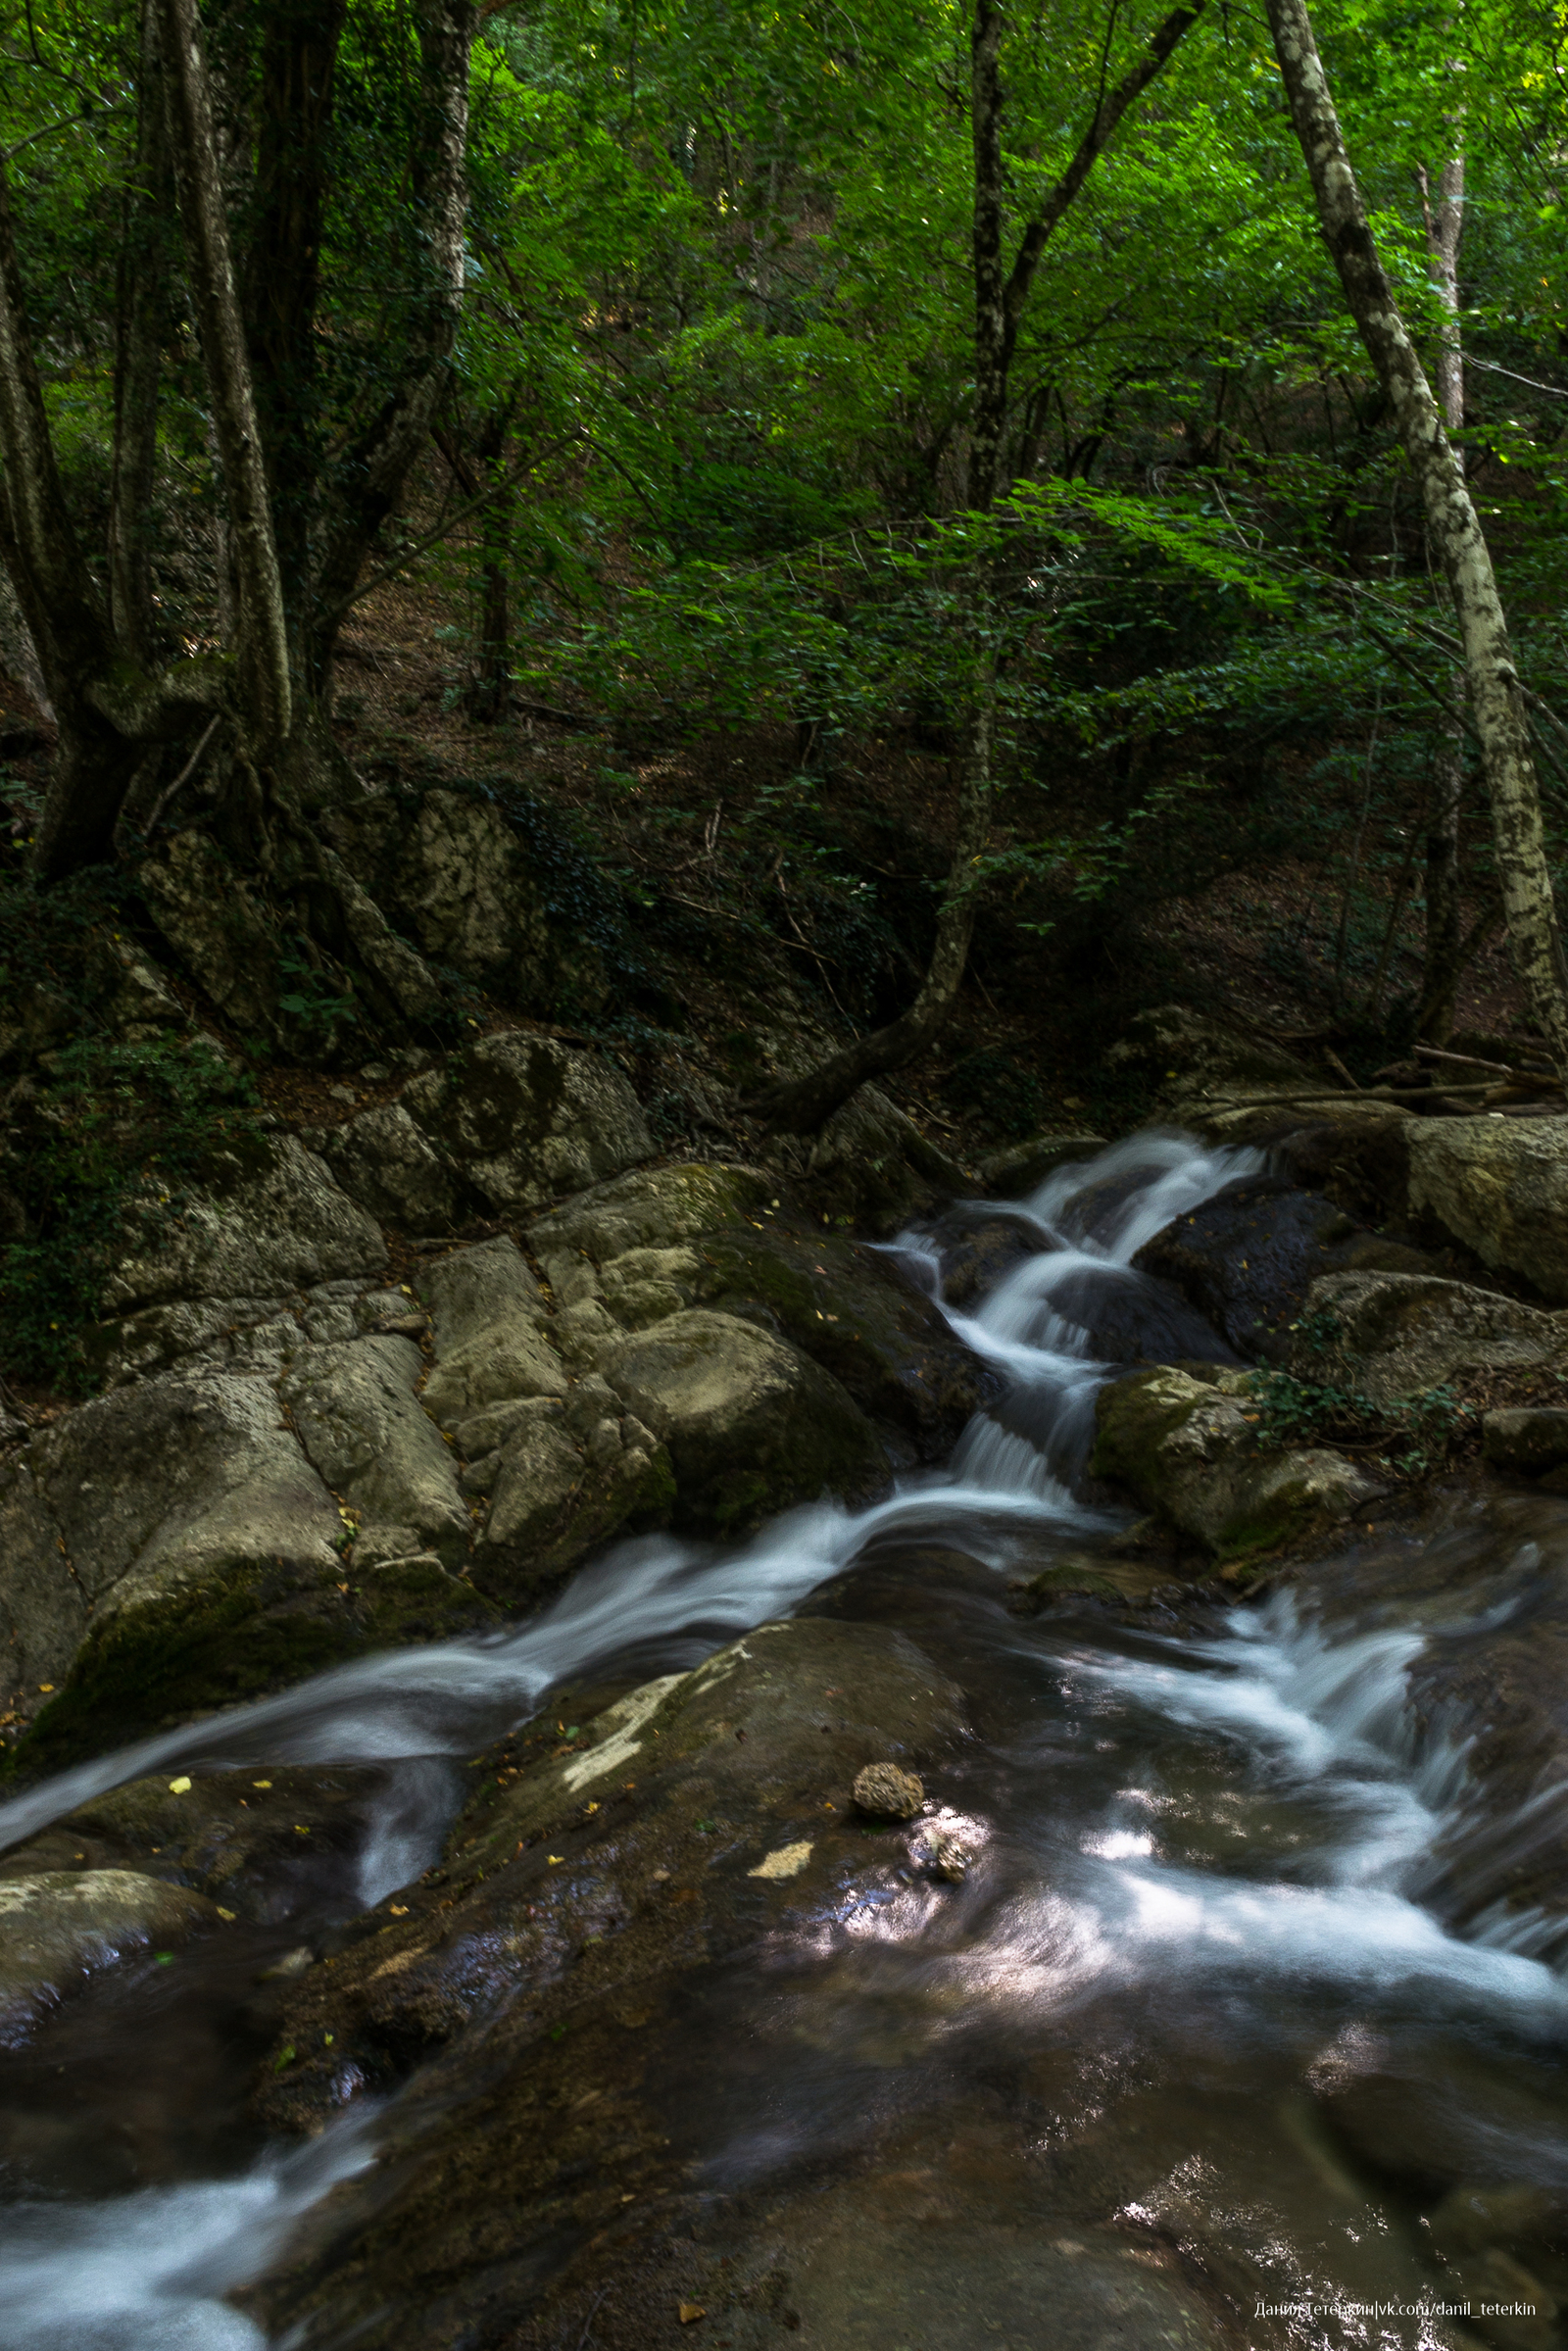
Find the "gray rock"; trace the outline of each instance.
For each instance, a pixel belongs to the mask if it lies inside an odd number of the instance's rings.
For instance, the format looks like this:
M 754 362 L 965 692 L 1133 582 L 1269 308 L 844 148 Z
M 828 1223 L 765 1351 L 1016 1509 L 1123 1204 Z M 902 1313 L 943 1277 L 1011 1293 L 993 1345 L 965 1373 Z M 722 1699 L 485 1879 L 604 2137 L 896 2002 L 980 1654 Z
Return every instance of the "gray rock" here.
M 1093 1474 L 1126 1486 L 1143 1504 L 1200 1543 L 1218 1560 L 1239 1563 L 1277 1546 L 1323 1519 L 1343 1521 L 1387 1491 L 1349 1459 L 1325 1448 L 1263 1452 L 1249 1418 L 1247 1378 L 1227 1374 L 1225 1388 L 1200 1381 L 1173 1367 L 1161 1366 L 1107 1385 L 1097 1396 L 1097 1442 L 1091 1464 Z
M 565 1370 L 550 1339 L 544 1298 L 517 1246 L 504 1235 L 436 1260 L 420 1270 L 420 1287 L 432 1316 L 436 1363 L 424 1390 L 424 1406 L 449 1432 L 493 1405 L 518 1398 L 564 1394 L 567 1384 Z
M 125 939 L 99 932 L 88 954 L 88 976 L 97 993 L 93 1004 L 94 1016 L 103 1027 L 125 1043 L 143 1043 L 188 1025 L 188 1016 L 166 983 L 166 977 Z
M 777 1189 L 774 1177 L 760 1169 L 693 1162 L 645 1170 L 600 1185 L 530 1226 L 527 1240 L 562 1304 L 599 1295 L 593 1272 L 610 1261 L 642 1249 L 667 1250 L 695 1236 L 751 1220 L 751 1212 L 766 1202 Z
M 380 907 L 331 849 L 318 844 L 322 872 L 332 885 L 354 951 L 405 1020 L 433 1021 L 448 1009 L 442 989 L 423 958 L 394 932 Z
M 128 1956 L 220 1924 L 216 1906 L 201 1895 L 129 1871 L 49 1872 L 0 1881 L 0 2045 L 14 2048 L 74 1988 Z
M 451 1454 L 415 1393 L 424 1365 L 418 1349 L 407 1337 L 371 1336 L 347 1343 L 308 1347 L 297 1357 L 280 1391 L 308 1457 L 365 1529 L 385 1525 L 413 1529 L 419 1539 L 410 1547 L 416 1552 L 432 1551 L 450 1568 L 467 1556 L 469 1523 Z
M 240 876 L 214 843 L 200 831 L 184 830 L 171 837 L 140 863 L 137 870 L 138 887 L 157 927 L 212 1000 L 240 1033 L 275 1037 L 280 1026 L 276 939 Z
M 426 955 L 479 981 L 504 983 L 509 994 L 532 1000 L 548 993 L 550 931 L 543 902 L 530 872 L 520 840 L 495 808 L 466 795 L 437 790 L 424 795 L 397 854 L 392 887 Z
M 1467 1285 L 1411 1273 L 1324 1275 L 1310 1286 L 1289 1360 L 1292 1371 L 1300 1379 L 1356 1386 L 1378 1405 L 1436 1385 L 1464 1369 L 1504 1369 L 1552 1359 L 1568 1346 L 1568 1315 L 1544 1311 Z M 1324 1317 L 1338 1332 L 1325 1335 Z
M 342 1534 L 337 1505 L 282 1419 L 276 1398 L 267 1382 L 226 1373 L 172 1373 L 89 1401 L 38 1437 L 31 1448 L 33 1470 L 60 1524 L 70 1560 L 96 1617 L 213 1579 L 242 1565 L 284 1559 L 309 1572 L 335 1568 L 334 1543 Z
M 976 1168 L 985 1194 L 1004 1200 L 1020 1199 L 1031 1193 L 1059 1167 L 1079 1160 L 1088 1161 L 1108 1147 L 1105 1139 L 1089 1133 L 1047 1133 L 982 1159 Z
M 1532 1475 L 1559 1469 L 1568 1459 L 1568 1407 L 1517 1407 L 1494 1409 L 1484 1414 L 1482 1425 L 1483 1453 L 1498 1469 Z
M 452 1230 L 464 1213 L 463 1188 L 450 1160 L 416 1124 L 400 1101 L 367 1110 L 326 1135 L 321 1153 L 343 1191 L 379 1220 L 430 1235 Z
M 229 1153 L 220 1162 L 220 1177 L 194 1193 L 175 1221 L 164 1221 L 150 1202 L 105 1285 L 105 1300 L 113 1311 L 159 1303 L 276 1294 L 338 1276 L 376 1274 L 385 1264 L 385 1245 L 377 1224 L 339 1188 L 324 1164 L 290 1136 L 256 1141 L 244 1159 Z
M 589 1378 L 562 1400 L 540 1399 L 528 1406 L 496 1458 L 492 1504 L 475 1550 L 472 1575 L 476 1587 L 497 1601 L 514 1601 L 541 1583 L 560 1577 L 602 1542 L 630 1525 L 645 1526 L 668 1514 L 675 1493 L 668 1453 L 601 1379 Z
M 972 1188 L 971 1177 L 952 1156 L 921 1134 L 913 1121 L 874 1085 L 863 1085 L 820 1129 L 810 1153 L 812 1172 L 830 1174 L 845 1169 L 877 1200 L 885 1189 L 901 1194 L 906 1186 L 909 1170 L 948 1197 L 959 1197 Z
M 871 1427 L 840 1384 L 789 1344 L 733 1315 L 693 1309 L 606 1347 L 598 1367 L 634 1413 L 668 1447 L 677 1485 L 677 1522 L 728 1534 L 773 1511 L 827 1494 L 860 1500 L 885 1481 L 888 1466 Z
M 1430 1214 L 1487 1264 L 1521 1274 L 1551 1300 L 1568 1302 L 1568 1116 L 1512 1119 L 1500 1116 L 1416 1120 L 1408 1132 L 1410 1207 Z
M 282 1340 L 277 1326 L 289 1315 L 292 1347 L 301 1337 L 285 1300 L 275 1298 L 220 1298 L 181 1300 L 151 1306 L 103 1324 L 87 1337 L 89 1357 L 109 1387 L 151 1376 L 179 1364 L 186 1369 L 202 1364 L 217 1369 L 230 1367 L 236 1343 L 244 1334 L 270 1326 L 274 1339 Z
M 1 1669 L 13 1713 L 31 1714 L 40 1702 L 39 1685 L 62 1682 L 87 1626 L 87 1597 L 66 1555 L 59 1524 L 40 1491 L 28 1459 L 19 1456 L 0 1466 L 0 1637 L 7 1642 Z
M 450 1152 L 466 1178 L 501 1214 L 527 1213 L 564 1193 L 580 1191 L 653 1154 L 654 1145 L 629 1083 L 613 1060 L 518 1029 L 490 1035 L 448 1060 L 445 1069 L 412 1080 L 402 1098 L 412 1117 L 431 1141 Z

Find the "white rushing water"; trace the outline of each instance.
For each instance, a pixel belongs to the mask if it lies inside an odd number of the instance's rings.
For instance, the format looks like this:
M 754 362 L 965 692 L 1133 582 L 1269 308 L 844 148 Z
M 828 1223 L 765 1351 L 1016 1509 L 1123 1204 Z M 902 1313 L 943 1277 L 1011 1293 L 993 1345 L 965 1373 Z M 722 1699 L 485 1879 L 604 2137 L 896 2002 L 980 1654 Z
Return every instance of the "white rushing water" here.
M 1448 1934 L 1416 1898 L 1423 1858 L 1465 1804 L 1461 1757 L 1414 1738 L 1404 1700 L 1420 1635 L 1386 1628 L 1332 1641 L 1283 1599 L 1235 1614 L 1212 1640 L 1146 1643 L 1144 1654 L 1079 1647 L 1059 1669 L 1087 1727 L 1111 1727 L 1132 1751 L 1145 1725 L 1152 1751 L 1189 1736 L 1230 1754 L 1241 1792 L 1312 1807 L 1313 1842 L 1282 1840 L 1278 1866 L 1206 1867 L 1168 1833 L 1169 1789 L 1134 1776 L 1098 1809 L 1042 1809 L 1038 1859 L 977 1938 L 942 1949 L 985 1888 L 983 1865 L 962 1899 L 937 1911 L 927 1890 L 899 1895 L 870 1925 L 889 1940 L 927 1935 L 930 1963 L 956 1973 L 972 2002 L 1057 2003 L 1097 1983 L 1324 1981 L 1370 1997 L 1418 1982 L 1446 1999 L 1561 2021 L 1562 1984 L 1527 1947 Z M 1139 1284 L 1129 1260 L 1156 1231 L 1260 1162 L 1253 1152 L 1206 1151 L 1183 1138 L 1146 1135 L 1051 1179 L 1012 1212 L 1033 1220 L 1042 1245 L 954 1328 L 1007 1373 L 1028 1412 L 977 1415 L 945 1473 L 909 1479 L 884 1502 L 857 1514 L 827 1503 L 787 1513 L 747 1545 L 723 1552 L 657 1537 L 616 1546 L 537 1617 L 508 1634 L 365 1659 L 277 1697 L 85 1765 L 0 1808 L 0 1844 L 16 1842 L 107 1788 L 179 1762 L 400 1762 L 360 1869 L 367 1904 L 426 1867 L 440 1835 L 449 1758 L 532 1711 L 552 1685 L 613 1666 L 618 1677 L 693 1663 L 728 1639 L 791 1610 L 879 1536 L 942 1537 L 1001 1565 L 1011 1533 L 1055 1533 L 1083 1544 L 1118 1523 L 1073 1497 L 1097 1390 L 1109 1370 L 1055 1300 L 1066 1282 Z M 268 2159 L 244 2178 L 81 2205 L 17 2207 L 0 2224 L 0 2351 L 252 2351 L 261 2338 L 220 2297 L 269 2266 L 302 2210 L 368 2159 L 368 2124 L 354 2121 L 303 2151 Z M 898 1244 L 916 1277 L 934 1286 L 937 1260 L 926 1242 Z

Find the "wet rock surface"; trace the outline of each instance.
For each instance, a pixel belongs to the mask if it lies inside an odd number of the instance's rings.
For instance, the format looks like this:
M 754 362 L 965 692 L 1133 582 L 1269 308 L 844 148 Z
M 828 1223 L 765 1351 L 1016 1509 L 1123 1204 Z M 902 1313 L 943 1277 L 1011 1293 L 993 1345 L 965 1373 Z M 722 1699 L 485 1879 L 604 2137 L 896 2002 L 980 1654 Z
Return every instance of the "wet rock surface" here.
M 1097 1397 L 1097 1441 L 1091 1463 L 1093 1474 L 1123 1484 L 1143 1502 L 1224 1562 L 1243 1563 L 1326 1521 L 1344 1521 L 1387 1491 L 1376 1477 L 1339 1453 L 1318 1447 L 1267 1452 L 1258 1447 L 1255 1411 L 1250 1412 L 1244 1376 L 1233 1394 L 1173 1367 L 1161 1367 L 1106 1386 Z
M 638 1689 L 566 1743 L 543 1725 L 488 1756 L 439 1869 L 378 1912 L 298 1984 L 257 2095 L 267 2121 L 289 2128 L 332 2114 L 351 2084 L 396 2079 L 422 2058 L 429 2096 L 378 2177 L 340 2197 L 294 2270 L 266 2288 L 267 2323 L 331 2329 L 352 2314 L 369 2342 L 435 2341 L 460 2305 L 474 2341 L 501 2340 L 521 2289 L 596 2211 L 608 2219 L 668 2170 L 667 2138 L 646 2072 L 681 1984 L 792 1919 L 842 1904 L 846 1886 L 899 1885 L 900 1832 L 866 1842 L 852 1825 L 850 1784 L 870 1749 L 940 1770 L 964 1738 L 962 1697 L 911 1641 L 890 1629 L 805 1620 L 760 1627 L 695 1671 Z
M 1267 1176 L 1242 1179 L 1174 1221 L 1136 1253 L 1135 1266 L 1171 1284 L 1222 1334 L 1230 1349 L 1251 1358 L 1281 1359 L 1290 1347 L 1289 1325 L 1302 1313 L 1311 1283 L 1328 1273 L 1371 1271 L 1424 1274 L 1432 1267 L 1420 1251 L 1365 1229 L 1327 1199 Z M 1195 1348 L 1176 1348 L 1171 1355 L 1200 1352 Z
M 99 1869 L 0 1877 L 0 2047 L 14 2046 L 87 1979 L 162 1943 L 177 1942 L 207 1928 L 222 1926 L 216 1907 L 201 1896 L 126 1870 Z

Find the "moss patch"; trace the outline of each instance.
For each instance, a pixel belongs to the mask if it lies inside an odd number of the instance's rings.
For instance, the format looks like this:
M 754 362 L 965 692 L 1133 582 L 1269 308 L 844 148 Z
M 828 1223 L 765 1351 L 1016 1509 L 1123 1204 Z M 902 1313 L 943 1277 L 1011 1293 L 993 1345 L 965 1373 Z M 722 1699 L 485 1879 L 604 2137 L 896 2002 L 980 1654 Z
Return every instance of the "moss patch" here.
M 303 1582 L 282 1570 L 247 1568 L 119 1612 L 91 1630 L 61 1691 L 44 1707 L 4 1763 L 5 1776 L 53 1772 L 205 1712 L 253 1700 L 377 1648 L 444 1639 L 500 1621 L 498 1611 L 476 1592 L 428 1563 L 406 1562 L 375 1570 L 345 1593 L 328 1582 Z

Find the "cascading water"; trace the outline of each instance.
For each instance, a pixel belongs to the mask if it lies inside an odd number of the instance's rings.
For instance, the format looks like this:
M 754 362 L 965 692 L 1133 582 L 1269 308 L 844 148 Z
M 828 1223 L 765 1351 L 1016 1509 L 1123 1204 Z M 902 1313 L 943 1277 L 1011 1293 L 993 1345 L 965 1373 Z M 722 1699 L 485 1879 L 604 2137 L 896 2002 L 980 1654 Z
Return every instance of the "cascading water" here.
M 1331 1633 L 1283 1596 L 1167 1633 L 1069 1612 L 1024 1624 L 996 1608 L 953 1620 L 943 1664 L 988 1699 L 988 1723 L 956 1792 L 981 1859 L 964 1887 L 940 1899 L 918 1886 L 851 1905 L 803 1938 L 785 1990 L 757 1982 L 751 2036 L 779 2053 L 743 2118 L 710 2103 L 688 2128 L 692 2156 L 718 2188 L 855 2144 L 960 2094 L 954 2083 L 1003 2048 L 1013 2069 L 1089 2050 L 1086 2098 L 1115 2110 L 1127 2069 L 1177 2082 L 1141 2142 L 1186 2131 L 1187 2154 L 1123 2208 L 1122 2223 L 1201 2233 L 1200 2207 L 1252 2248 L 1252 2274 L 1299 2299 L 1415 2291 L 1421 2255 L 1390 2252 L 1389 2221 L 1357 2221 L 1364 2199 L 1305 2108 L 1365 2072 L 1371 2047 L 1391 2077 L 1423 2076 L 1459 2045 L 1484 2076 L 1475 2144 L 1495 2149 L 1491 2086 L 1505 2109 L 1521 2071 L 1559 2063 L 1568 1994 L 1544 1959 L 1556 1930 L 1488 1913 L 1457 1934 L 1421 1900 L 1436 1848 L 1480 1834 L 1461 1754 L 1412 1726 L 1406 1687 L 1428 1630 L 1395 1621 Z M 642 1678 L 690 1666 L 726 1639 L 799 1606 L 822 1584 L 856 1578 L 918 1638 L 942 1592 L 886 1568 L 935 1543 L 992 1569 L 1102 1543 L 1122 1521 L 1076 1498 L 1098 1388 L 1115 1367 L 1097 1331 L 1125 1331 L 1151 1290 L 1130 1261 L 1153 1234 L 1259 1161 L 1149 1135 L 1057 1174 L 1006 1214 L 1039 1243 L 955 1329 L 1008 1376 L 1007 1396 L 969 1426 L 947 1472 L 906 1480 L 889 1500 L 857 1515 L 828 1504 L 790 1513 L 745 1548 L 721 1553 L 661 1539 L 621 1545 L 515 1633 L 357 1663 L 273 1699 L 86 1765 L 0 1808 L 0 1842 L 15 1843 L 108 1787 L 173 1764 L 379 1762 L 390 1769 L 358 1871 L 366 1904 L 417 1875 L 435 1852 L 454 1800 L 450 1759 L 491 1738 L 568 1677 Z M 221 2297 L 273 2262 L 299 2213 L 368 2160 L 377 2121 L 354 2112 L 311 2149 L 270 2156 L 239 2178 L 186 2181 L 92 2202 L 21 2195 L 0 2219 L 0 2351 L 237 2351 L 263 2339 Z M 1295 2220 L 1252 2227 L 1236 2168 L 1261 2116 Z M 1568 2188 L 1568 2134 L 1548 2118 L 1511 2137 L 1507 2162 L 1545 2192 Z M 1424 2318 L 1413 2331 L 1334 2324 L 1261 2334 L 1268 2342 L 1449 2341 Z M 896 1244 L 913 1278 L 938 1295 L 939 1253 L 929 1235 Z M 1210 2096 L 1233 2117 L 1213 2137 L 1202 2117 Z

